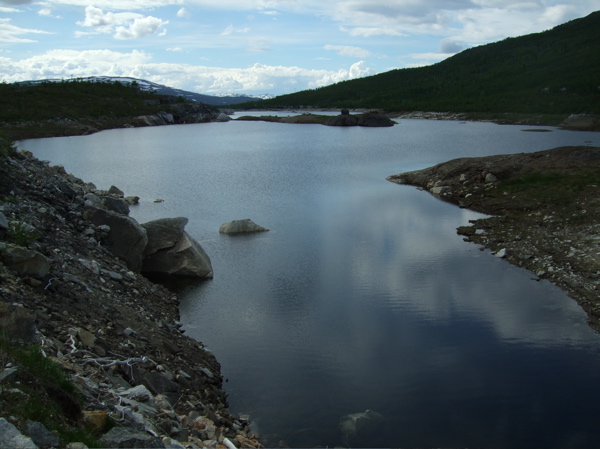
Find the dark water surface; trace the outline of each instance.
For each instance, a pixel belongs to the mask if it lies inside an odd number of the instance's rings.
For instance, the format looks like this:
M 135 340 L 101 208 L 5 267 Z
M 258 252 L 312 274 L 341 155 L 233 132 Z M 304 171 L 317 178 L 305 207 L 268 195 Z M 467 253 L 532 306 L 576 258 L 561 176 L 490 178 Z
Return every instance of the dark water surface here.
M 481 215 L 454 207 L 416 189 L 387 182 L 384 177 L 458 157 L 536 151 L 564 145 L 600 144 L 600 134 L 559 131 L 543 133 L 522 132 L 527 127 L 486 124 L 405 120 L 393 128 L 374 129 L 236 122 L 106 131 L 91 136 L 24 141 L 21 146 L 103 189 L 113 184 L 143 200 L 131 213 L 139 221 L 186 215 L 190 220 L 186 230 L 200 242 L 212 259 L 215 279 L 186 288 L 180 309 L 187 334 L 205 343 L 220 360 L 233 413 L 250 414 L 266 446 L 310 446 L 495 447 L 600 447 L 600 338 L 587 327 L 583 311 L 563 292 L 548 283 L 531 281 L 531 275 L 462 240 L 454 229 Z M 371 431 L 351 435 L 340 432 L 340 417 L 370 409 L 384 417 Z M 238 238 L 217 234 L 220 223 L 248 217 L 272 231 Z

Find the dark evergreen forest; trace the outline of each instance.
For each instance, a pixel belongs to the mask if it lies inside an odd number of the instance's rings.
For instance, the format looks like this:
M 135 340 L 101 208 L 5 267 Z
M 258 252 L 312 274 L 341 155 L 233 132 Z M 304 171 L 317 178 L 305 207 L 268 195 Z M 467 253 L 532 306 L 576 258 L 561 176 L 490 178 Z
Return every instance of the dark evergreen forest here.
M 580 113 L 600 113 L 600 10 L 584 18 L 571 21 L 547 31 L 471 48 L 434 65 L 419 68 L 399 69 L 368 77 L 347 81 L 316 89 L 303 91 L 257 102 L 247 103 L 246 107 L 295 107 L 306 106 L 328 108 L 376 108 L 391 111 L 440 111 L 498 113 L 502 112 L 559 114 Z

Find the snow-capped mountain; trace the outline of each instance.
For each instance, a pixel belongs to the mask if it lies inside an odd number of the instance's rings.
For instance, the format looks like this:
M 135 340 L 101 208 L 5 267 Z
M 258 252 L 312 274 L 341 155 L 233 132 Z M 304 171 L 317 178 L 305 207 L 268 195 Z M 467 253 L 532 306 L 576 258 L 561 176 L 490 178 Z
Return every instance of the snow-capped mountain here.
M 169 87 L 164 85 L 145 80 L 129 77 L 97 76 L 91 76 L 89 77 L 77 77 L 70 80 L 97 82 L 119 82 L 125 84 L 130 84 L 135 83 L 141 89 L 147 91 L 152 91 L 163 95 L 180 96 L 188 100 L 216 106 L 224 106 L 246 102 L 272 98 L 275 96 L 267 94 L 255 96 L 240 94 L 228 94 L 206 95 Z M 53 82 L 70 81 L 61 79 L 43 79 L 45 80 L 26 81 L 22 84 L 36 84 L 44 82 Z

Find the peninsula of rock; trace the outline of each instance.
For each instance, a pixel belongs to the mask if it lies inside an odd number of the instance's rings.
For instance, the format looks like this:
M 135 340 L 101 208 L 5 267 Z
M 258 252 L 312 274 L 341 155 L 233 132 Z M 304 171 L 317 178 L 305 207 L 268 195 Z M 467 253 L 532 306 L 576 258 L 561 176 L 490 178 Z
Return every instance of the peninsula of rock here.
M 513 264 L 530 270 L 536 280 L 546 279 L 562 288 L 581 305 L 588 315 L 590 324 L 596 331 L 600 329 L 600 148 L 585 146 L 557 148 L 540 152 L 512 154 L 475 158 L 460 158 L 421 170 L 389 176 L 387 180 L 400 184 L 413 185 L 451 203 L 490 215 L 490 217 L 477 220 L 457 230 L 466 240 L 478 244 Z

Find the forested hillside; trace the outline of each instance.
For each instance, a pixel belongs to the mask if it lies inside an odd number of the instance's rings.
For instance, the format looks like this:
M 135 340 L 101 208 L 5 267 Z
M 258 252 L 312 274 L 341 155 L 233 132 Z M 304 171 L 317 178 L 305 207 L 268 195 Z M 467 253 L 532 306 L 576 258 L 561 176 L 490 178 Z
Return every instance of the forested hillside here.
M 376 108 L 405 111 L 419 110 L 493 113 L 506 112 L 559 114 L 570 113 L 600 113 L 600 10 L 584 18 L 571 21 L 547 31 L 510 39 L 469 49 L 439 63 L 426 67 L 394 70 L 378 75 L 342 82 L 329 86 L 282 96 L 250 104 L 255 107 L 297 107 L 302 105 L 315 107 Z
M 46 81 L 37 83 L 0 83 L 0 133 L 14 140 L 45 137 L 88 134 L 104 129 L 177 123 L 195 123 L 215 120 L 219 113 L 218 109 L 214 106 L 188 101 L 181 97 L 173 97 L 139 89 L 136 83 L 124 84 L 120 82 L 70 80 L 59 82 Z

